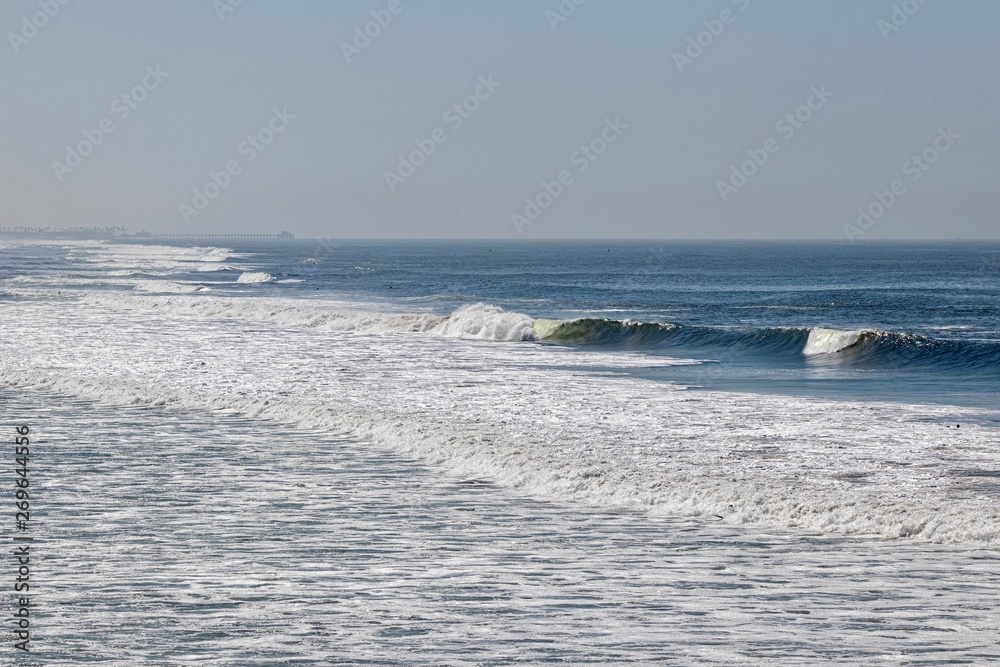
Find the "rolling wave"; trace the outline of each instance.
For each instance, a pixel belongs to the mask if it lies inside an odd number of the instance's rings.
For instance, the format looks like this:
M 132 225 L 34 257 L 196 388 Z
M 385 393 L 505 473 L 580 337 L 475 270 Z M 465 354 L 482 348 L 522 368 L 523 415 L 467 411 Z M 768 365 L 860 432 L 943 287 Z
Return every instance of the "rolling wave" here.
M 297 300 L 238 300 L 188 295 L 143 297 L 96 293 L 84 299 L 116 308 L 152 309 L 173 312 L 180 316 L 217 317 L 272 321 L 287 326 L 356 333 L 421 333 L 453 338 L 606 347 L 613 350 L 634 349 L 690 357 L 718 354 L 823 365 L 852 365 L 865 368 L 918 366 L 947 369 L 988 369 L 1000 367 L 1000 342 L 934 338 L 919 335 L 873 329 L 848 330 L 820 327 L 743 327 L 697 326 L 665 322 L 647 322 L 599 318 L 553 319 L 537 318 L 484 303 L 463 306 L 450 314 L 364 311 L 341 304 L 306 304 Z M 256 281 L 267 274 L 252 274 Z
M 844 332 L 841 346 L 828 352 L 813 353 L 813 357 L 832 357 L 836 360 L 848 361 L 859 364 L 892 366 L 928 366 L 952 369 L 1000 367 L 1000 343 L 992 342 L 933 338 L 912 334 L 875 330 Z
M 819 327 L 811 328 L 735 328 L 692 326 L 666 323 L 590 318 L 563 321 L 540 319 L 534 322 L 534 339 L 545 342 L 582 345 L 610 345 L 626 348 L 630 347 L 693 350 L 718 350 L 763 354 L 780 357 L 804 357 L 814 363 L 867 365 L 872 366 L 932 366 L 952 368 L 987 368 L 1000 366 L 1000 346 L 997 342 L 940 339 L 898 332 L 875 330 L 845 330 Z

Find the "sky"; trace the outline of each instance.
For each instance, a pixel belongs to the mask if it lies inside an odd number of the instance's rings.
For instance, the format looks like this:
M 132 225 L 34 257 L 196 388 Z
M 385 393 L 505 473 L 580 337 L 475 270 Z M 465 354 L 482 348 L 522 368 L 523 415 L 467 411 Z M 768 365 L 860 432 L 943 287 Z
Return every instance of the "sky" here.
M 1000 68 L 1000 4 L 994 0 L 434 0 L 5 0 L 0 6 L 0 226 L 125 226 L 133 230 L 195 234 L 292 231 L 299 236 L 347 238 L 449 238 L 836 239 L 860 242 L 887 239 L 1000 239 Z

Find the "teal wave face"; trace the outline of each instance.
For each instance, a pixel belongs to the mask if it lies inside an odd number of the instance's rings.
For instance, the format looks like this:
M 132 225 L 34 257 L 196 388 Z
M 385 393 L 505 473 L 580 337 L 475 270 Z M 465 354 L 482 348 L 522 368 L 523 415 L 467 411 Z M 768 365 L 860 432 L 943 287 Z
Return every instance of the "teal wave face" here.
M 536 339 L 556 342 L 578 344 L 610 344 L 640 346 L 648 345 L 668 340 L 671 332 L 679 327 L 675 324 L 665 323 L 648 323 L 598 318 L 584 318 L 564 321 L 544 320 L 536 320 L 534 326 Z

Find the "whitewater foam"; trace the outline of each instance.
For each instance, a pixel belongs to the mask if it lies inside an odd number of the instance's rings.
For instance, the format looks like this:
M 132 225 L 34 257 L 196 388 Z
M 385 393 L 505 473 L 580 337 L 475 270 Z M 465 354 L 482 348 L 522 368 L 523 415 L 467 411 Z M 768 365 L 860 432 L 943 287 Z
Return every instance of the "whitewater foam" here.
M 275 278 L 271 274 L 264 272 L 244 272 L 238 277 L 237 282 L 243 284 L 256 284 L 270 282 Z
M 995 430 L 969 423 L 977 411 L 943 406 L 894 405 L 695 391 L 673 384 L 607 375 L 607 367 L 642 355 L 615 355 L 556 346 L 486 344 L 480 339 L 519 340 L 532 331 L 530 318 L 487 306 L 462 309 L 446 319 L 387 314 L 305 313 L 299 308 L 266 299 L 225 299 L 195 296 L 93 295 L 52 308 L 41 302 L 6 304 L 1 328 L 13 331 L 44 320 L 31 349 L 24 349 L 15 335 L 0 335 L 0 377 L 9 384 L 37 387 L 118 404 L 138 404 L 224 412 L 356 435 L 385 448 L 417 456 L 466 477 L 488 478 L 536 496 L 733 523 L 955 543 L 996 545 L 1000 539 L 1000 517 L 991 486 L 970 485 L 968 470 L 1000 470 Z M 428 336 L 399 335 L 398 326 L 407 321 Z M 945 427 L 953 421 L 965 422 L 960 430 Z M 373 332 L 388 325 L 398 328 L 388 333 Z M 355 335 L 331 334 L 339 326 Z
M 505 311 L 498 307 L 482 303 L 461 307 L 433 327 L 432 332 L 442 336 L 461 338 L 475 338 L 496 341 L 524 341 L 533 339 L 533 318 L 523 314 Z

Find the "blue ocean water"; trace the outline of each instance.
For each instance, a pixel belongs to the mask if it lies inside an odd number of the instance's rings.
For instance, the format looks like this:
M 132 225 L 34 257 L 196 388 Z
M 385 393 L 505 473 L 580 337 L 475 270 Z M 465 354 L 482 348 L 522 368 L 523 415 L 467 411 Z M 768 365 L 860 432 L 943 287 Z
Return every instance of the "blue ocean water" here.
M 949 403 L 994 409 L 1000 402 L 1000 242 L 875 243 L 811 242 L 507 242 L 500 241 L 384 242 L 302 240 L 282 243 L 262 242 L 231 246 L 273 277 L 267 284 L 233 285 L 230 276 L 199 273 L 184 277 L 223 293 L 308 298 L 329 296 L 385 304 L 386 308 L 447 314 L 464 305 L 486 303 L 539 318 L 582 319 L 540 342 L 712 360 L 712 367 L 637 368 L 628 372 L 699 387 L 867 399 Z M 864 332 L 855 343 L 825 354 L 803 354 L 815 328 Z
M 32 427 L 32 517 L 41 567 L 35 622 L 40 657 L 66 664 L 574 664 L 876 664 L 901 662 L 995 664 L 1000 455 L 996 448 L 999 244 L 330 242 L 255 243 L 223 248 L 78 242 L 0 244 L 0 405 L 8 422 Z

